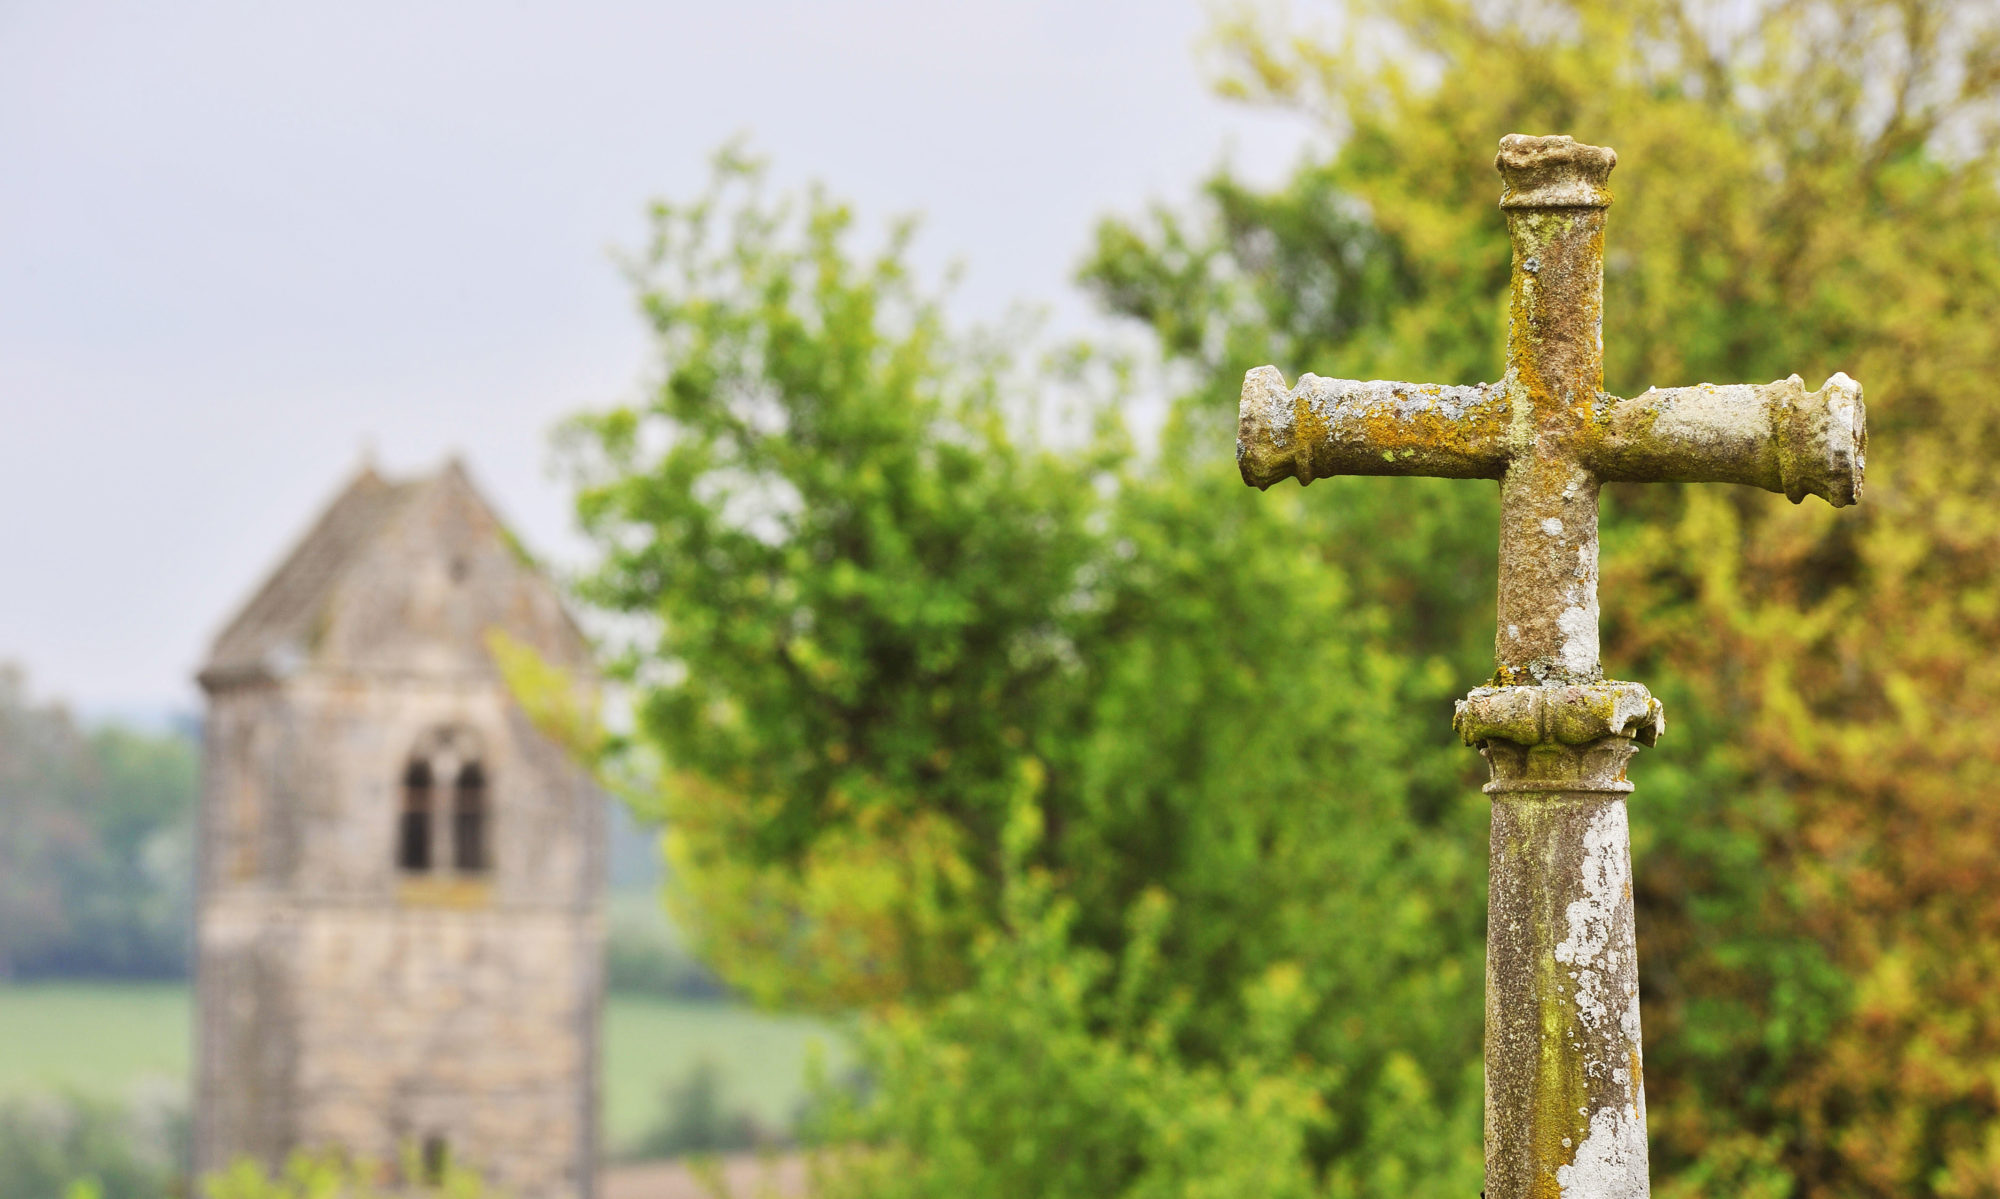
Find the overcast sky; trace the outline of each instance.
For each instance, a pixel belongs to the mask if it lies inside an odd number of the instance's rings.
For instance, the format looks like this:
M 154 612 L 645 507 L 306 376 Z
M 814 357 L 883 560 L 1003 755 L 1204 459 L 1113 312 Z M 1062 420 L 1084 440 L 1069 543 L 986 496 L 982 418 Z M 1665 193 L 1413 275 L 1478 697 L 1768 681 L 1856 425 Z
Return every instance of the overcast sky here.
M 0 0 L 0 656 L 26 665 L 34 689 L 101 715 L 195 707 L 190 674 L 210 638 L 372 445 L 385 471 L 428 469 L 456 450 L 528 542 L 561 561 L 578 559 L 562 486 L 549 473 L 548 429 L 565 413 L 631 396 L 646 350 L 610 252 L 637 240 L 647 199 L 693 193 L 717 144 L 745 132 L 786 181 L 821 178 L 871 216 L 923 212 L 922 260 L 965 264 L 958 314 L 991 320 L 1015 300 L 1054 305 L 1065 326 L 1089 319 L 1067 282 L 1096 215 L 1184 197 L 1224 154 L 1256 177 L 1274 178 L 1309 134 L 1297 121 L 1212 99 L 1196 54 L 1206 17 L 1200 0 L 850 0 L 683 3 L 111 3 Z

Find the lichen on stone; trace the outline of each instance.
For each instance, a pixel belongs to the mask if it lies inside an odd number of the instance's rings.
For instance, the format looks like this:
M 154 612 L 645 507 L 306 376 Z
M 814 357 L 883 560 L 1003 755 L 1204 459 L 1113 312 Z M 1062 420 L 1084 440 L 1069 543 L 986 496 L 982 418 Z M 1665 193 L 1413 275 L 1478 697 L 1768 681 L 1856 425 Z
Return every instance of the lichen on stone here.
M 1644 1199 L 1649 1193 L 1648 1158 L 1645 1126 L 1640 1112 L 1608 1107 L 1591 1114 L 1589 1130 L 1571 1163 L 1558 1167 L 1556 1174 L 1561 1199 Z

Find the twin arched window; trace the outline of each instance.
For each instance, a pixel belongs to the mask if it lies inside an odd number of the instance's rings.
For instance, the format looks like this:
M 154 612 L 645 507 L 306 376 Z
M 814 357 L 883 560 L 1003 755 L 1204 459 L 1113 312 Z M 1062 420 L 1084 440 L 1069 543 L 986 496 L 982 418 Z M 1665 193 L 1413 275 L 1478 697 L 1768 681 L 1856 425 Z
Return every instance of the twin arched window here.
M 490 808 L 486 775 L 466 734 L 446 731 L 427 737 L 406 768 L 402 781 L 402 803 L 397 836 L 397 867 L 406 872 L 421 873 L 445 866 L 447 844 L 450 868 L 462 873 L 479 873 L 490 869 Z M 441 784 L 448 786 L 448 821 L 445 805 Z

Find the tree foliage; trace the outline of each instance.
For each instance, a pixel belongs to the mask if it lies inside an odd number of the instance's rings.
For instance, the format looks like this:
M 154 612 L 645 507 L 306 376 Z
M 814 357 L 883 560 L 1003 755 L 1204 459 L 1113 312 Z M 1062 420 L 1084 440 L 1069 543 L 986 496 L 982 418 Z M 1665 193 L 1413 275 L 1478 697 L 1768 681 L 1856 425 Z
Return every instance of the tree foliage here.
M 33 702 L 21 671 L 0 662 L 0 977 L 179 977 L 185 974 L 190 919 L 196 749 L 187 736 L 154 734 L 112 725 L 85 730 L 59 705 Z
M 1102 228 L 1089 277 L 1113 306 L 1150 322 L 1173 350 L 1204 366 L 1222 410 L 1242 369 L 1269 357 L 1291 370 L 1460 382 L 1497 378 L 1507 251 L 1484 152 L 1504 132 L 1565 132 L 1619 149 L 1607 253 L 1605 348 L 1610 389 L 1851 373 L 1867 385 L 1873 446 L 1867 497 L 1856 512 L 1788 507 L 1758 493 L 1712 488 L 1615 488 L 1609 493 L 1603 596 L 1610 667 L 1659 684 L 1677 726 L 1657 758 L 1640 763 L 1634 811 L 1655 1171 L 1672 1194 L 1738 1190 L 1797 1195 L 1986 1194 L 1997 1190 L 1993 922 L 1971 897 L 1991 888 L 1997 828 L 1982 801 L 1996 766 L 1994 681 L 1981 648 L 1993 635 L 1995 412 L 1986 383 L 2000 367 L 2000 200 L 1994 182 L 2000 38 L 1992 5 L 1848 2 L 1716 7 L 1676 2 L 1479 4 L 1437 1 L 1354 11 L 1341 39 L 1243 19 L 1222 31 L 1232 90 L 1309 113 L 1337 137 L 1340 150 L 1267 195 L 1218 178 L 1199 219 L 1171 212 Z
M 134 1102 L 124 1105 L 81 1096 L 12 1096 L 0 1097 L 0 1199 L 153 1199 L 171 1193 L 187 1169 L 188 1123 L 178 1095 L 173 1102 Z
M 1867 497 L 1849 513 L 1719 487 L 1614 487 L 1606 497 L 1606 662 L 1667 698 L 1673 731 L 1636 769 L 1635 829 L 1655 1175 L 1663 1195 L 1960 1196 L 2000 1191 L 2000 917 L 1973 898 L 2000 884 L 2000 828 L 1984 799 L 1995 771 L 1995 426 L 2000 214 L 1994 139 L 2000 48 L 1990 7 L 1916 1 L 1746 4 L 1426 1 L 1346 10 L 1318 31 L 1247 17 L 1220 28 L 1226 88 L 1321 121 L 1329 145 L 1271 190 L 1219 175 L 1196 202 L 1101 225 L 1083 279 L 1192 379 L 1154 453 L 1138 454 L 1117 423 L 1119 395 L 951 333 L 891 242 L 864 256 L 846 210 L 819 194 L 786 208 L 736 169 L 707 200 L 657 213 L 657 239 L 633 269 L 660 346 L 660 384 L 648 401 L 576 425 L 582 514 L 604 549 L 591 598 L 641 619 L 625 668 L 640 685 L 639 741 L 660 754 L 683 910 L 725 975 L 768 1000 L 869 1007 L 876 1087 L 829 1127 L 872 1148 L 843 1157 L 834 1192 L 901 1195 L 1470 1194 L 1478 1190 L 1484 819 L 1475 759 L 1449 742 L 1448 700 L 1489 673 L 1495 500 L 1487 484 L 1343 479 L 1258 495 L 1235 480 L 1228 438 L 1245 368 L 1463 383 L 1499 377 L 1508 251 L 1489 158 L 1503 133 L 1560 131 L 1618 148 L 1605 289 L 1609 388 L 1852 373 L 1868 387 L 1873 440 Z M 1068 423 L 1037 421 L 1036 395 L 1079 395 Z
M 445 1158 L 427 1161 L 418 1146 L 406 1146 L 397 1165 L 353 1156 L 337 1151 L 295 1151 L 278 1167 L 269 1169 L 251 1158 L 238 1158 L 226 1168 L 201 1177 L 200 1193 L 210 1199 L 378 1199 L 415 1194 L 435 1196 L 439 1199 L 483 1199 L 494 1192 L 477 1173 Z
M 770 1001 L 869 1006 L 882 1014 L 883 1080 L 856 1130 L 894 1140 L 899 1114 L 934 1107 L 946 1085 L 1074 1094 L 1062 1141 L 1007 1151 L 1101 1162 L 1089 1170 L 990 1176 L 982 1192 L 1152 1193 L 1213 1174 L 1251 1137 L 1296 1147 L 1256 1167 L 1308 1191 L 1319 1165 L 1407 1135 L 1400 1108 L 1377 1124 L 1373 1097 L 1405 1098 L 1458 1135 L 1439 1139 L 1437 1192 L 1477 1190 L 1480 803 L 1465 754 L 1447 752 L 1449 697 L 1478 666 L 1477 635 L 1399 597 L 1491 591 L 1474 573 L 1492 532 L 1388 497 L 1360 511 L 1247 492 L 1201 419 L 1173 422 L 1157 455 L 1137 457 L 1104 393 L 1074 386 L 1076 361 L 1047 372 L 949 334 L 902 264 L 900 243 L 863 258 L 847 212 L 820 195 L 787 209 L 733 166 L 709 200 L 659 212 L 658 239 L 638 268 L 665 373 L 646 404 L 585 418 L 571 433 L 587 482 L 579 506 L 605 553 L 588 595 L 649 621 L 625 668 L 642 686 L 638 737 L 671 767 L 662 797 L 683 916 L 728 978 Z M 1367 537 L 1398 528 L 1432 548 L 1388 598 L 1361 601 L 1347 573 Z M 1174 1162 L 1149 1163 L 1125 1133 L 1199 1093 L 1217 1104 L 1210 1133 L 1163 1125 Z M 1031 1029 L 1037 1013 L 1070 1025 L 1042 1058 L 1001 1049 L 986 1020 Z M 960 1164 L 993 1159 L 1006 1125 L 956 1120 L 943 1132 Z M 1079 409 L 1035 437 L 1034 396 L 1068 379 Z M 971 1058 L 950 1076 L 901 1074 L 890 1063 L 942 1062 Z M 913 1173 L 905 1186 L 960 1187 L 969 1175 Z

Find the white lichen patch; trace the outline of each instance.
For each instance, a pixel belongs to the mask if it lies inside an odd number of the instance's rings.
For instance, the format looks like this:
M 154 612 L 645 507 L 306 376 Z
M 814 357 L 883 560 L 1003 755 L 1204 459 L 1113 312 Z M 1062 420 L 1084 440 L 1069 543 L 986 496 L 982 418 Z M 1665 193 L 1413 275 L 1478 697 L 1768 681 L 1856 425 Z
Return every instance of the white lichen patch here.
M 1561 537 L 1564 531 L 1564 524 L 1559 518 L 1550 517 L 1543 520 L 1540 527 L 1545 534 L 1552 537 Z
M 1771 411 L 1762 386 L 1742 384 L 1720 386 L 1704 385 L 1651 391 L 1640 399 L 1651 399 L 1654 412 L 1653 435 L 1678 454 L 1708 456 L 1718 452 L 1762 453 L 1774 436 Z
M 1581 603 L 1573 602 L 1558 615 L 1557 624 L 1562 640 L 1559 655 L 1562 667 L 1575 674 L 1588 674 L 1596 669 L 1599 657 L 1599 630 L 1594 602 L 1586 606 Z
M 1649 1192 L 1647 1144 L 1643 1121 L 1635 1110 L 1623 1108 L 1601 1109 L 1591 1116 L 1589 1130 L 1572 1163 L 1558 1167 L 1557 1179 L 1562 1199 L 1645 1199 Z
M 1576 982 L 1575 1003 L 1581 1023 L 1592 1032 L 1604 1029 L 1615 1012 L 1619 1015 L 1622 1032 L 1624 1010 L 1630 1005 L 1636 1026 L 1636 996 L 1615 981 L 1630 971 L 1620 971 L 1621 955 L 1630 952 L 1631 933 L 1625 909 L 1630 886 L 1629 835 L 1624 804 L 1610 802 L 1592 818 L 1583 835 L 1582 895 L 1566 907 L 1567 934 L 1554 950 L 1557 961 L 1575 969 Z
M 1294 425 L 1294 392 L 1286 386 L 1282 374 L 1274 367 L 1266 365 L 1247 372 L 1240 399 L 1240 412 L 1253 416 L 1258 430 L 1274 447 L 1290 446 Z

